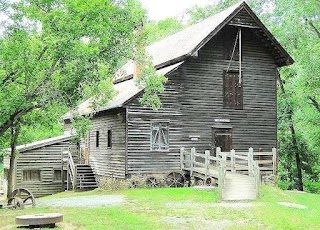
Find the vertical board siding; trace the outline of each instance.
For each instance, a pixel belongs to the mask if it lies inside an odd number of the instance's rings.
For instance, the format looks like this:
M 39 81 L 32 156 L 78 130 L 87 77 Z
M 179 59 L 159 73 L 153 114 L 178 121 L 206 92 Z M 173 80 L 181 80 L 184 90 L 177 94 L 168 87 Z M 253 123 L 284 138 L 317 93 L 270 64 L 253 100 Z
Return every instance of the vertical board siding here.
M 90 153 L 90 164 L 93 170 L 96 175 L 109 177 L 120 178 L 125 178 L 125 124 L 125 111 L 121 110 L 113 111 L 106 113 L 101 113 L 92 118 L 92 128 L 90 132 L 90 145 L 89 149 Z M 112 147 L 108 149 L 108 131 L 110 128 L 112 131 Z M 96 132 L 99 131 L 99 147 L 96 147 Z
M 243 109 L 235 109 L 223 108 L 223 71 L 227 69 L 230 62 L 224 59 L 223 34 L 228 31 L 222 31 L 204 46 L 199 52 L 199 57 L 187 59 L 183 65 L 168 77 L 168 81 L 165 86 L 166 90 L 161 96 L 162 106 L 157 112 L 140 106 L 138 98 L 129 103 L 127 110 L 128 114 L 128 173 L 163 173 L 180 169 L 180 162 L 179 147 L 187 148 L 196 147 L 200 152 L 212 148 L 212 127 L 216 124 L 214 119 L 230 119 L 230 123 L 225 124 L 232 127 L 232 138 L 233 148 L 239 150 L 247 150 L 250 146 L 257 150 L 261 148 L 269 150 L 276 145 L 277 134 L 276 117 L 276 63 L 259 39 L 254 34 L 253 29 L 243 29 L 242 50 Z M 150 151 L 150 124 L 154 119 L 161 120 L 169 120 L 169 134 L 170 150 L 165 152 Z M 230 70 L 238 70 L 238 61 L 231 61 Z M 201 136 L 197 141 L 191 141 L 190 135 Z M 222 30 L 229 30 L 228 27 Z
M 22 152 L 18 156 L 17 160 L 16 183 L 16 187 L 29 189 L 35 197 L 38 197 L 52 194 L 63 191 L 62 185 L 62 181 L 54 181 L 54 170 L 61 170 L 62 164 L 61 154 L 63 150 L 67 149 L 70 145 L 70 141 L 64 141 L 62 142 Z M 29 169 L 40 170 L 40 181 L 23 181 L 23 170 L 27 170 Z M 66 170 L 67 163 L 64 163 L 64 167 Z

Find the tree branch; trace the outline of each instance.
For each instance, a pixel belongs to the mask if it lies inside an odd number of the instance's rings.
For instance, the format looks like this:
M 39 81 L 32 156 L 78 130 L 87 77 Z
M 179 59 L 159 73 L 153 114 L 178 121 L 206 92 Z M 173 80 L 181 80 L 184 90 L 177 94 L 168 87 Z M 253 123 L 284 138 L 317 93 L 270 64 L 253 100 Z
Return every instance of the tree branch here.
M 319 113 L 320 111 L 320 105 L 319 104 L 314 97 L 309 96 L 307 97 L 311 102 L 311 103 L 315 108 Z
M 318 28 L 316 28 L 316 27 L 311 20 L 307 19 L 306 20 L 311 27 L 312 29 L 313 27 L 313 29 L 318 36 L 319 39 L 320 37 L 320 32 Z

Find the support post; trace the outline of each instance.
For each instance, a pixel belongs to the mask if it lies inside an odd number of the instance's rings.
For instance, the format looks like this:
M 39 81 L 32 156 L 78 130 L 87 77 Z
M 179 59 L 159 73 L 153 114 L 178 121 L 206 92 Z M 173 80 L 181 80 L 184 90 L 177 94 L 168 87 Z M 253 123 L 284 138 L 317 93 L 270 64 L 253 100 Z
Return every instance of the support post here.
M 253 176 L 252 174 L 252 170 L 253 156 L 253 148 L 249 148 L 248 157 L 248 169 L 249 173 L 248 171 L 249 176 Z
M 77 167 L 76 164 L 74 168 L 73 181 L 73 191 L 76 191 L 77 185 Z
M 195 147 L 192 147 L 191 150 L 191 167 L 190 165 L 191 169 L 190 172 L 190 176 L 194 175 L 193 174 L 193 171 L 195 158 L 194 153 L 195 155 L 196 151 Z
M 272 148 L 273 157 L 272 162 L 273 160 L 273 174 L 276 175 L 277 171 L 277 152 L 276 148 Z
M 207 180 L 207 176 L 209 175 L 209 164 L 210 160 L 209 162 L 210 151 L 208 150 L 206 150 L 205 153 L 205 177 Z
M 182 171 L 185 167 L 184 166 L 185 159 L 184 158 L 184 147 L 181 147 L 180 150 L 180 166 Z
M 236 173 L 235 164 L 235 151 L 233 148 L 231 151 L 231 171 L 232 173 Z

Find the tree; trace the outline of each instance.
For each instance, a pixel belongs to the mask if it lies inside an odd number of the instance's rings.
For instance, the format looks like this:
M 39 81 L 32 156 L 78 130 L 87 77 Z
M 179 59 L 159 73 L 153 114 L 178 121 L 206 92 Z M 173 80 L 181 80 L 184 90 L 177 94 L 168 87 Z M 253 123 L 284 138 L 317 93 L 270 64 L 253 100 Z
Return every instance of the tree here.
M 109 92 L 112 85 L 111 75 L 123 60 L 133 56 L 134 38 L 133 31 L 140 26 L 144 18 L 144 13 L 139 4 L 132 0 L 115 1 L 109 0 L 82 1 L 77 0 L 26 0 L 13 3 L 7 2 L 0 4 L 7 14 L 8 20 L 4 34 L 0 40 L 0 106 L 1 110 L 0 123 L 0 136 L 25 115 L 39 108 L 44 108 L 53 104 L 72 106 L 84 98 L 91 96 L 95 93 Z M 106 99 L 111 95 L 102 94 Z
M 72 107 L 80 101 L 92 96 L 103 101 L 110 99 L 112 95 L 112 77 L 115 69 L 127 59 L 133 57 L 137 40 L 134 31 L 141 26 L 144 19 L 144 12 L 139 3 L 133 0 L 122 0 L 118 1 L 106 0 L 83 1 L 79 0 L 23 0 L 19 1 L 1 1 L 0 8 L 7 17 L 4 32 L 0 38 L 0 138 L 9 137 L 11 150 L 10 157 L 9 182 L 9 189 L 11 186 L 13 165 L 16 153 L 15 147 L 19 141 L 19 131 L 25 131 L 24 134 L 28 133 L 26 127 L 32 127 L 35 122 L 39 125 L 39 118 L 45 113 L 49 116 L 53 116 L 57 107 L 61 115 L 68 108 Z M 8 143 L 2 139 L 1 143 Z M 11 130 L 9 135 L 7 130 Z

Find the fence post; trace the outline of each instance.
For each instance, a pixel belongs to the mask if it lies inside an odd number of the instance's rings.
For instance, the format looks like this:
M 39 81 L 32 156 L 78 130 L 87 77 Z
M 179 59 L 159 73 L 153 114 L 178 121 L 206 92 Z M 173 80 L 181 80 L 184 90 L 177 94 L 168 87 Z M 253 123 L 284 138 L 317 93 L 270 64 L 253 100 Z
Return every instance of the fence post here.
M 210 152 L 211 151 L 207 150 L 205 152 L 205 178 L 207 178 L 207 176 L 209 173 L 209 161 L 210 163 L 209 158 Z
M 222 158 L 221 152 L 221 148 L 219 147 L 217 147 L 216 150 L 216 157 L 218 158 Z
M 277 171 L 277 152 L 276 148 L 272 148 L 273 157 L 272 162 L 273 160 L 273 174 L 276 175 Z
M 249 173 L 248 171 L 250 177 L 251 175 L 252 177 L 252 168 L 253 164 L 252 166 L 253 160 L 253 148 L 249 148 L 248 157 L 248 167 Z
M 184 147 L 181 147 L 180 150 L 180 166 L 182 171 L 184 168 L 184 161 L 185 163 L 184 154 Z
M 235 164 L 235 151 L 233 148 L 231 151 L 231 171 L 232 173 L 236 173 Z
M 195 158 L 194 153 L 195 155 L 196 151 L 195 147 L 192 147 L 191 150 L 191 165 L 190 176 L 194 175 L 193 174 L 193 171 Z

